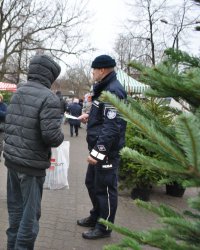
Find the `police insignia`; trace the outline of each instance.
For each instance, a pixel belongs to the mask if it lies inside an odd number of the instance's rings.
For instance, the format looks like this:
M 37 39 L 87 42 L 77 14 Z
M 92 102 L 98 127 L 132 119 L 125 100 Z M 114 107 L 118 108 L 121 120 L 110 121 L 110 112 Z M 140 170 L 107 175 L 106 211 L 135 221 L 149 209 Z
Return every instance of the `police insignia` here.
M 105 149 L 104 145 L 99 145 L 97 146 L 99 151 L 106 151 L 106 147 Z
M 115 118 L 117 114 L 116 110 L 110 110 L 112 109 L 108 110 L 107 115 L 108 119 L 114 119 Z

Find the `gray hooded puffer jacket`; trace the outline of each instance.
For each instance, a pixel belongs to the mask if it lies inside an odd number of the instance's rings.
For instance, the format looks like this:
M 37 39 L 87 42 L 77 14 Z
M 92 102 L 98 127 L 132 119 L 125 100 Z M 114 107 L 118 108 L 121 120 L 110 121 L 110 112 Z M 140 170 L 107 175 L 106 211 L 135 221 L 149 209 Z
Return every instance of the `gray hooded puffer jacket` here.
M 34 176 L 45 176 L 45 169 L 50 166 L 51 147 L 57 147 L 63 142 L 64 136 L 60 127 L 60 100 L 50 89 L 51 85 L 59 75 L 60 71 L 60 66 L 49 57 L 45 55 L 37 55 L 31 60 L 28 75 L 28 81 L 25 85 L 21 86 L 13 96 L 8 107 L 5 124 L 5 141 L 4 150 L 5 164 L 8 168 L 12 168 L 19 172 Z

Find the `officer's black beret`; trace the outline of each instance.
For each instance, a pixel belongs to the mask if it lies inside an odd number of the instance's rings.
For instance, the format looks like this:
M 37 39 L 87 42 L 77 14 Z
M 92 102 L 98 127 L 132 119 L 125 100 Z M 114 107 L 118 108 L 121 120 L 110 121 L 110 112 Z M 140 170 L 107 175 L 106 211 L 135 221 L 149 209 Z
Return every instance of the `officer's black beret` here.
M 115 60 L 111 57 L 107 55 L 101 55 L 97 57 L 96 57 L 92 63 L 91 68 L 112 68 L 116 66 L 116 64 Z

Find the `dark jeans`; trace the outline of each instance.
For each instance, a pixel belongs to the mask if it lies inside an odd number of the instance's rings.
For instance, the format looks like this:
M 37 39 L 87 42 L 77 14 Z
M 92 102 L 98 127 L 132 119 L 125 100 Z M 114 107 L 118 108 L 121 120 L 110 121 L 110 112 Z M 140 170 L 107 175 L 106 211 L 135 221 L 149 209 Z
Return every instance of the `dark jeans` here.
M 79 125 L 74 125 L 70 124 L 70 135 L 73 136 L 73 128 L 74 130 L 76 135 L 78 135 L 78 133 Z
M 90 210 L 90 215 L 95 222 L 100 218 L 102 218 L 111 222 L 114 223 L 115 216 L 117 208 L 118 198 L 117 178 L 119 163 L 119 158 L 117 157 L 116 159 L 112 159 L 107 165 L 112 167 L 105 168 L 107 167 L 100 163 L 94 166 L 89 164 L 87 170 L 85 182 L 93 207 L 91 211 Z M 95 228 L 98 228 L 103 231 L 107 231 L 108 228 L 97 222 Z
M 39 230 L 39 219 L 41 215 L 41 202 L 43 189 L 43 185 L 45 177 L 28 176 L 28 175 L 20 173 L 12 169 L 8 169 L 7 184 L 7 203 L 9 219 L 9 227 L 7 230 L 7 235 L 8 239 L 7 244 L 7 250 L 33 250 L 35 241 Z

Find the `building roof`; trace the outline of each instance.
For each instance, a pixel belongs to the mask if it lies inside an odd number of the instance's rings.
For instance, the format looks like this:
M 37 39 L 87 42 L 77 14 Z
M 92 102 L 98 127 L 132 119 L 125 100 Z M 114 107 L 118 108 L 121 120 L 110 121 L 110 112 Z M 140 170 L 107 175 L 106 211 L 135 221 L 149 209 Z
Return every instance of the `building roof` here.
M 143 93 L 148 87 L 148 86 L 138 81 L 131 77 L 125 72 L 123 70 L 119 69 L 118 71 L 117 69 L 117 78 L 124 87 L 126 91 L 126 92 L 131 93 Z
M 17 85 L 15 84 L 7 83 L 3 82 L 0 82 L 0 91 L 6 91 L 15 92 L 17 89 Z

